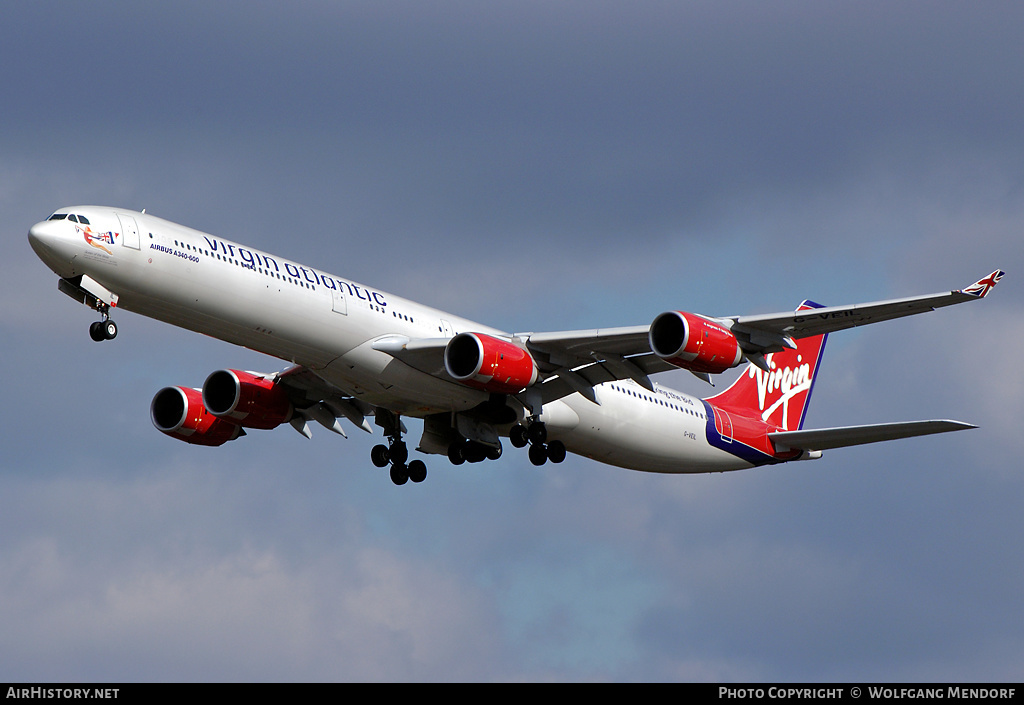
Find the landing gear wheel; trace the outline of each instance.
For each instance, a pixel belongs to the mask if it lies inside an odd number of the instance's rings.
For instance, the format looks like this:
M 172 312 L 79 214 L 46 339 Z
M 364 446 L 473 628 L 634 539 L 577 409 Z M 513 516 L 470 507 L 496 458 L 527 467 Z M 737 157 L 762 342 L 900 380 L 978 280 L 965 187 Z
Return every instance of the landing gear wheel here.
M 463 447 L 462 452 L 466 460 L 471 463 L 477 463 L 481 462 L 487 458 L 487 447 L 472 441 L 467 441 Z
M 408 470 L 404 464 L 395 464 L 391 466 L 390 475 L 392 482 L 396 485 L 404 485 L 410 478 Z
M 535 421 L 530 423 L 527 429 L 527 433 L 530 443 L 537 445 L 541 445 L 545 443 L 547 439 L 547 432 L 545 424 L 539 421 Z
M 390 463 L 390 458 L 387 447 L 383 445 L 375 445 L 371 451 L 371 460 L 374 465 L 379 468 L 385 467 Z
M 547 449 L 547 458 L 553 463 L 560 463 L 564 461 L 566 457 L 566 448 L 562 442 L 555 440 L 548 444 Z
M 509 434 L 510 441 L 515 448 L 522 448 L 529 444 L 529 439 L 526 427 L 520 424 L 517 424 L 511 428 Z
M 465 462 L 466 459 L 463 453 L 463 445 L 459 442 L 455 442 L 450 445 L 448 449 L 448 457 L 451 463 L 456 466 L 461 465 Z
M 404 464 L 408 458 L 408 450 L 404 441 L 399 440 L 392 443 L 388 452 L 390 460 L 394 463 L 399 464 Z
M 499 443 L 499 447 L 487 447 L 486 456 L 488 460 L 497 460 L 501 457 L 502 453 L 502 449 Z
M 419 459 L 411 461 L 408 465 L 408 478 L 415 483 L 420 483 L 426 478 L 427 470 L 425 463 Z
M 407 444 L 403 441 L 402 436 L 404 429 L 398 414 L 379 407 L 376 411 L 376 421 L 383 429 L 388 442 L 387 446 L 380 444 L 373 447 L 371 451 L 371 460 L 375 466 L 384 467 L 390 464 L 389 476 L 395 485 L 404 485 L 411 479 L 416 483 L 421 482 L 426 478 L 427 470 L 425 463 L 421 460 L 414 460 L 407 465 L 409 450 Z
M 530 446 L 528 453 L 531 463 L 536 466 L 542 466 L 548 460 L 547 450 L 543 444 L 535 444 Z
M 101 342 L 105 340 L 111 340 L 115 338 L 117 334 L 117 326 L 115 322 L 108 319 L 92 323 L 89 330 L 91 339 L 96 342 Z

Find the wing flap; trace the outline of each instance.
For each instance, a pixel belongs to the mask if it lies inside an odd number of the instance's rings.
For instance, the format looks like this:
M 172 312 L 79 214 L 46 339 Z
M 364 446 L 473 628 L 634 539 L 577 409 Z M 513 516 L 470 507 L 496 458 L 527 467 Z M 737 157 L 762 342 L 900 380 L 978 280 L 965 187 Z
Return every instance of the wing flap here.
M 768 434 L 769 439 L 776 445 L 776 449 L 781 452 L 792 449 L 815 451 L 830 449 L 961 430 L 977 428 L 970 424 L 952 420 L 927 420 L 917 421 L 793 431 L 781 431 Z
M 552 376 L 537 386 L 542 403 L 548 403 L 577 392 L 581 381 L 593 387 L 607 382 L 626 379 L 633 379 L 646 389 L 654 389 L 648 375 L 679 369 L 651 353 L 613 360 L 604 356 L 596 355 L 600 360 L 571 370 L 564 369 L 558 371 L 557 376 Z M 586 398 L 590 399 L 594 392 L 583 393 Z

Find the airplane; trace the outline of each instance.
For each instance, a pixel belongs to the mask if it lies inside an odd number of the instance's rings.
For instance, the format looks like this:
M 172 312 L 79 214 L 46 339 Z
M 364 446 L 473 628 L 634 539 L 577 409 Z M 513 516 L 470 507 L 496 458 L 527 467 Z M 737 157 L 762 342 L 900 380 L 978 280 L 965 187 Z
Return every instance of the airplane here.
M 308 439 L 312 420 L 347 438 L 341 419 L 373 434 L 370 416 L 388 441 L 372 447 L 371 463 L 388 470 L 395 485 L 425 480 L 426 462 L 410 458 L 403 417 L 422 419 L 423 430 L 415 451 L 445 456 L 456 465 L 500 458 L 505 437 L 515 448 L 526 448 L 532 464 L 561 463 L 569 452 L 614 466 L 657 473 L 721 472 L 816 458 L 833 448 L 974 428 L 971 424 L 950 420 L 930 420 L 805 430 L 804 419 L 828 333 L 984 298 L 1005 274 L 999 269 L 964 289 L 930 295 L 843 306 L 825 306 L 809 301 L 783 313 L 716 317 L 672 309 L 646 325 L 588 330 L 510 334 L 299 263 L 177 224 L 147 213 L 109 207 L 75 206 L 60 209 L 29 229 L 31 248 L 59 278 L 57 289 L 98 312 L 101 318 L 90 326 L 91 339 L 101 343 L 118 335 L 110 311 L 121 308 L 270 355 L 291 365 L 273 374 L 223 368 L 210 374 L 201 388 L 171 385 L 158 391 L 151 402 L 151 421 L 165 435 L 194 445 L 219 446 L 254 429 L 272 429 L 287 422 Z M 704 399 L 670 389 L 651 380 L 653 374 L 684 368 L 706 382 L 746 361 L 746 368 L 729 388 Z

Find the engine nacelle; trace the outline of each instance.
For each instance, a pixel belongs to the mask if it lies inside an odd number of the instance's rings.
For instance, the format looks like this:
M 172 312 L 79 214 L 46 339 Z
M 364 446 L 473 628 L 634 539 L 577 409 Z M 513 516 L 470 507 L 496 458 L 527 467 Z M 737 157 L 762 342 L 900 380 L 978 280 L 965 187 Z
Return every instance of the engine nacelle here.
M 211 446 L 218 446 L 243 434 L 240 426 L 212 415 L 205 407 L 202 401 L 201 394 L 198 390 L 181 387 L 166 387 L 155 395 L 151 404 L 151 418 L 155 427 L 162 432 L 174 438 L 193 444 Z
M 291 419 L 294 410 L 285 390 L 267 378 L 236 370 L 220 370 L 210 374 L 203 386 L 202 401 L 206 408 L 215 416 L 245 427 L 259 429 L 271 429 Z
M 654 353 L 673 365 L 696 372 L 716 374 L 738 365 L 742 358 L 742 351 L 736 338 L 728 329 L 706 318 L 690 313 L 673 311 L 661 314 L 653 322 L 649 331 L 649 344 Z
M 450 340 L 446 347 L 444 355 L 445 368 L 450 376 L 468 386 L 494 393 L 515 394 L 534 384 L 538 375 L 537 365 L 527 350 L 513 343 L 484 334 L 472 333 L 459 333 Z

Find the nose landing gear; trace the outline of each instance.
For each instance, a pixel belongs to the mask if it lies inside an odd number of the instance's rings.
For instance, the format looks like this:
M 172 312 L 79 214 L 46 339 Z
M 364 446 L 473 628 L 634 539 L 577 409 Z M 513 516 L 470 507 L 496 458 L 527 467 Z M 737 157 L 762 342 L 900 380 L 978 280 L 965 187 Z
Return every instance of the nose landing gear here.
M 97 308 L 103 317 L 101 321 L 97 321 L 91 324 L 89 329 L 92 340 L 97 342 L 101 342 L 105 340 L 111 340 L 115 338 L 117 334 L 117 324 L 109 318 L 109 306 L 104 304 Z

